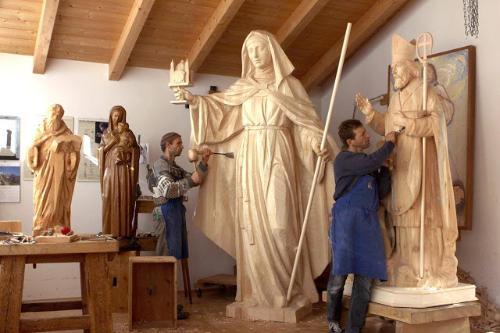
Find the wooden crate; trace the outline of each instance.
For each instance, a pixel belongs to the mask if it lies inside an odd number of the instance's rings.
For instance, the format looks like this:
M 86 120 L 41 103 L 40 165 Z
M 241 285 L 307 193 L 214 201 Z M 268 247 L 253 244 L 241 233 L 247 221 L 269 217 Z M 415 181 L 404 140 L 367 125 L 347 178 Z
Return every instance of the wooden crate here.
M 121 252 L 114 256 L 113 260 L 109 264 L 109 282 L 111 285 L 112 313 L 126 313 L 128 309 L 128 299 L 129 277 L 129 258 L 134 257 L 138 255 L 136 251 L 127 251 L 125 252 Z
M 174 257 L 156 256 L 148 256 L 146 257 L 131 257 L 129 260 L 129 280 L 128 313 L 129 329 L 171 327 L 175 328 L 177 325 L 177 275 L 176 259 Z

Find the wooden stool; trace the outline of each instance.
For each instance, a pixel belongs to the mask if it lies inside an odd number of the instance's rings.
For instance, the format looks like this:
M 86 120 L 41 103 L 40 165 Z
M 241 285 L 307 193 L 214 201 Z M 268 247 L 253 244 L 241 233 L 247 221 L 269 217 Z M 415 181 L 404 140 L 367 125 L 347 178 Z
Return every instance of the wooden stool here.
M 156 256 L 148 256 L 146 257 L 131 257 L 129 260 L 129 276 L 128 315 L 129 329 L 144 328 L 171 327 L 176 327 L 177 323 L 177 261 L 174 257 Z
M 73 243 L 0 245 L 0 287 L 0 305 L 0 333 L 31 332 L 38 332 L 60 330 L 83 329 L 87 332 L 98 333 L 112 333 L 111 299 L 110 286 L 108 282 L 108 254 L 118 252 L 118 243 L 114 241 L 79 241 Z M 25 264 L 54 263 L 67 263 L 70 262 L 80 262 L 82 301 L 58 302 L 32 302 L 22 305 L 22 298 Z M 20 319 L 21 311 L 53 311 L 75 309 L 82 308 L 82 316 L 60 317 L 37 319 Z

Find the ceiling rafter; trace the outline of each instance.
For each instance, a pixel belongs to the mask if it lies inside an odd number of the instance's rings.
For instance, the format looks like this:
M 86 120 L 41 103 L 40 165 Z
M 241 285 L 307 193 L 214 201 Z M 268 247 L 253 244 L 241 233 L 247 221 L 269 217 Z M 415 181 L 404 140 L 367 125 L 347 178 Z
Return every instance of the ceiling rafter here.
M 238 11 L 245 0 L 220 0 L 220 2 L 212 15 L 209 19 L 202 31 L 196 40 L 189 53 L 188 58 L 190 63 L 190 67 L 193 71 L 197 71 L 199 69 L 210 52 Z
M 48 54 L 58 9 L 59 5 L 59 0 L 43 0 L 42 9 L 39 22 L 33 57 L 33 73 L 41 74 L 45 73 Z
M 394 15 L 410 0 L 378 0 L 358 21 L 354 23 L 351 32 L 346 55 L 346 59 L 352 55 Z M 342 36 L 309 70 L 301 79 L 302 83 L 306 89 L 309 89 L 325 80 L 337 67 L 343 42 Z
M 129 15 L 113 53 L 109 65 L 109 80 L 119 80 L 121 77 L 134 47 L 154 4 L 155 0 L 135 0 L 134 4 L 133 4 Z
M 300 4 L 275 34 L 277 39 L 283 48 L 290 46 L 293 42 L 307 26 L 325 6 L 330 0 L 303 0 Z

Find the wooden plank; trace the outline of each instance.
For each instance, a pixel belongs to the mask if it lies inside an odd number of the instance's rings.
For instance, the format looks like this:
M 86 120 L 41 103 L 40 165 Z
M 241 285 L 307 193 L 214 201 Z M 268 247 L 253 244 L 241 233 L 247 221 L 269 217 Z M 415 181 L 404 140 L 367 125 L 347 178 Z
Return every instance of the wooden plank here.
M 24 301 L 22 304 L 21 312 L 33 312 L 56 311 L 71 310 L 78 309 L 82 309 L 82 300 L 79 298 L 71 298 L 67 299 L 52 299 L 46 300 L 28 301 Z
M 83 329 L 88 329 L 90 326 L 90 318 L 87 314 L 82 316 L 58 317 L 54 318 L 26 319 L 21 319 L 21 332 L 33 332 L 56 331 L 66 330 Z M 108 332 L 113 332 L 111 331 L 105 331 Z
M 397 321 L 395 327 L 395 333 L 430 333 L 428 332 L 437 333 L 471 333 L 469 318 L 465 317 L 466 318 L 460 318 L 420 324 L 409 324 Z
M 226 29 L 229 24 L 237 13 L 244 1 L 245 0 L 220 0 L 220 2 L 212 16 L 209 19 L 204 28 L 196 40 L 189 53 L 188 59 L 189 59 L 191 69 L 196 72 L 201 66 L 203 62 Z
M 99 253 L 118 252 L 118 242 L 115 240 L 108 240 L 106 241 L 80 241 L 71 243 L 55 244 L 33 244 L 9 245 L 0 245 L 0 256 L 32 255 L 62 254 L 89 253 Z
M 64 235 L 56 235 L 52 236 L 36 236 L 34 240 L 38 243 L 70 243 L 78 240 L 80 236 L 76 235 L 72 235 L 68 236 Z
M 325 6 L 330 0 L 303 0 L 296 9 L 276 33 L 276 37 L 278 41 L 285 50 L 299 35 L 304 29 Z
M 14 220 L 10 221 L 0 221 L 0 231 L 7 232 L 22 232 L 22 225 L 21 221 L 17 220 Z
M 44 0 L 37 33 L 33 61 L 33 73 L 43 74 L 45 71 L 46 63 L 52 36 L 52 34 L 56 18 L 59 4 L 59 0 Z
M 354 53 L 359 48 L 399 10 L 410 0 L 378 0 L 358 21 L 354 23 L 351 31 L 349 44 L 346 55 L 346 59 Z M 337 67 L 343 42 L 343 35 L 311 68 L 301 79 L 302 83 L 307 90 L 318 84 L 328 77 Z
M 177 323 L 177 260 L 173 257 L 131 257 L 129 260 L 129 274 L 128 321 L 130 329 L 153 327 L 176 327 Z
M 84 261 L 80 262 L 80 281 L 81 291 L 82 309 L 82 313 L 83 315 L 87 315 L 89 313 L 88 308 L 88 294 L 87 287 L 85 270 L 85 266 Z M 84 329 L 84 333 L 90 333 L 90 329 L 88 328 L 89 329 Z
M 138 197 L 140 198 L 136 201 L 137 209 L 138 213 L 151 213 L 155 206 L 152 197 Z
M 54 254 L 50 255 L 42 255 L 26 256 L 26 264 L 34 264 L 55 263 L 66 263 L 79 262 L 83 262 L 84 258 L 84 254 L 63 254 L 59 255 Z
M 123 71 L 145 23 L 147 19 L 155 0 L 136 0 L 133 5 L 126 23 L 112 56 L 109 66 L 109 80 L 119 80 L 122 75 Z
M 87 300 L 88 311 L 90 318 L 90 328 L 91 332 L 112 332 L 111 297 L 110 285 L 108 280 L 109 272 L 106 254 L 87 254 L 84 262 L 86 288 L 88 297 Z
M 22 301 L 22 294 L 24 275 L 25 263 L 25 259 L 22 255 L 15 257 L 6 257 L 0 258 L 1 267 L 0 272 L 0 333 L 4 333 L 19 332 L 19 324 Z

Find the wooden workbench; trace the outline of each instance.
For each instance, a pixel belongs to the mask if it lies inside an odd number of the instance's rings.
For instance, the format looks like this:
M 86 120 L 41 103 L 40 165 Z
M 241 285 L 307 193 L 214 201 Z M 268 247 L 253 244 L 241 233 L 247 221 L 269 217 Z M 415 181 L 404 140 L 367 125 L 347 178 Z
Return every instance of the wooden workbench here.
M 82 241 L 60 244 L 34 244 L 0 245 L 0 304 L 0 333 L 31 332 L 38 332 L 60 330 L 83 329 L 87 332 L 98 333 L 112 333 L 111 300 L 110 284 L 108 280 L 108 254 L 118 252 L 118 242 L 111 240 L 107 241 Z M 67 263 L 69 262 L 80 262 L 80 268 L 82 299 L 80 304 L 76 304 L 82 309 L 82 315 L 78 316 L 35 319 L 20 319 L 20 311 L 51 311 L 76 307 L 74 302 L 67 304 L 63 302 L 42 303 L 30 302 L 29 306 L 23 306 L 22 299 L 25 264 L 54 263 Z

